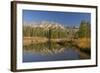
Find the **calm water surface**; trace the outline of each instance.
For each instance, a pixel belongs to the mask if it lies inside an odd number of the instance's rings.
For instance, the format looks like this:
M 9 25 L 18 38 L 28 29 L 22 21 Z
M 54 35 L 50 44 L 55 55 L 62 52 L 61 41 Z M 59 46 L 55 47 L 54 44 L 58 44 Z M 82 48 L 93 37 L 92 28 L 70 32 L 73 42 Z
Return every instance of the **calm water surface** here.
M 43 43 L 39 44 L 33 44 L 26 46 L 24 46 L 23 51 L 23 62 L 32 62 L 47 61 L 53 61 L 68 60 L 79 60 L 80 58 L 80 54 L 79 50 L 78 52 L 76 48 L 68 44 L 64 45 L 63 46 L 55 43 Z

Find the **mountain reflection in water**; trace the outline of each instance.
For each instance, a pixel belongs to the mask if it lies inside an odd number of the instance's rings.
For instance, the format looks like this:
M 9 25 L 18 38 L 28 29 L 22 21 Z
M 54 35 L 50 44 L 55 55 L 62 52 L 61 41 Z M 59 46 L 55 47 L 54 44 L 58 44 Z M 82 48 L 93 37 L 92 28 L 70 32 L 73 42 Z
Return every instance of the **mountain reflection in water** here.
M 90 59 L 90 56 L 84 53 L 83 53 L 77 48 L 73 46 L 69 43 L 68 43 L 65 45 L 60 45 L 56 43 L 52 42 L 48 42 L 46 43 L 32 44 L 28 45 L 24 45 L 23 48 L 23 62 L 32 62 L 47 61 L 54 61 L 58 60 L 56 61 L 63 60 L 73 60 L 86 59 Z

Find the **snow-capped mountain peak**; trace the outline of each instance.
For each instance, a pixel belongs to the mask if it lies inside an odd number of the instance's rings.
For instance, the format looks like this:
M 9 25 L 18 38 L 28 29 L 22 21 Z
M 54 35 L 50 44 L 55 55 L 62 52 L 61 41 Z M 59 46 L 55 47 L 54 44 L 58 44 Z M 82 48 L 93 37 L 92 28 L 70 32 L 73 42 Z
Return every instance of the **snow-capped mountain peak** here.
M 65 29 L 64 26 L 64 25 L 58 23 L 52 22 L 43 21 L 37 24 L 38 25 L 33 25 L 33 27 L 42 27 L 40 28 L 51 29 L 49 28 L 55 29 L 60 28 L 61 29 Z

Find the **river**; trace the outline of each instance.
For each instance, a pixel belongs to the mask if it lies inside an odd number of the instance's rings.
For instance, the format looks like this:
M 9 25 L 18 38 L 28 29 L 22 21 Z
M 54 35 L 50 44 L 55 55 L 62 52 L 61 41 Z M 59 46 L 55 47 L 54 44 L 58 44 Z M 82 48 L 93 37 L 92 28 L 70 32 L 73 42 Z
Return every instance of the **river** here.
M 27 46 L 23 46 L 23 62 L 34 62 L 49 61 L 54 61 L 69 60 L 75 60 L 86 59 L 90 59 L 90 55 L 87 54 L 81 51 L 79 50 L 81 49 L 74 47 L 76 46 L 73 46 L 69 43 L 68 43 L 64 45 L 60 45 L 56 43 L 50 42 L 48 43 L 34 44 L 29 45 Z

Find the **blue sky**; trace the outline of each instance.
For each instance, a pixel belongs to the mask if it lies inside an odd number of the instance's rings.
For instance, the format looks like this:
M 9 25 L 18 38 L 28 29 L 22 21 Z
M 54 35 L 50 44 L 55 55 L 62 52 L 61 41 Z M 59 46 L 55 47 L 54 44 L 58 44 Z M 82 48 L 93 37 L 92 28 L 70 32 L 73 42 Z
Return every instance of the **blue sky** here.
M 47 21 L 52 22 L 56 22 L 62 24 L 66 26 L 72 26 L 73 25 L 78 26 L 82 20 L 86 20 L 85 21 L 91 22 L 91 14 L 89 13 L 82 13 L 76 12 L 78 13 L 74 12 L 63 12 L 49 11 L 43 11 L 29 10 L 23 10 L 23 18 L 22 16 L 24 24 L 35 22 Z

